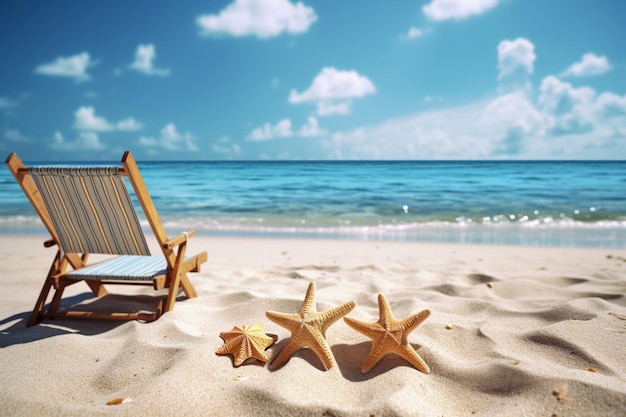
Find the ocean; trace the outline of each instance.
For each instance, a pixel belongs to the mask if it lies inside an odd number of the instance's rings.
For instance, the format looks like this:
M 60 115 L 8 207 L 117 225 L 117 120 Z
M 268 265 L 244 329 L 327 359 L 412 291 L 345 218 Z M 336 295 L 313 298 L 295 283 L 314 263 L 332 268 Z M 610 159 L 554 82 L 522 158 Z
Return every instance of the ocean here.
M 140 162 L 139 167 L 167 231 L 172 234 L 193 228 L 201 235 L 224 236 L 377 240 L 572 247 L 626 248 L 626 161 L 353 161 L 313 161 L 309 162 L 247 161 L 199 162 Z M 45 232 L 34 211 L 8 170 L 0 169 L 0 234 L 29 234 Z

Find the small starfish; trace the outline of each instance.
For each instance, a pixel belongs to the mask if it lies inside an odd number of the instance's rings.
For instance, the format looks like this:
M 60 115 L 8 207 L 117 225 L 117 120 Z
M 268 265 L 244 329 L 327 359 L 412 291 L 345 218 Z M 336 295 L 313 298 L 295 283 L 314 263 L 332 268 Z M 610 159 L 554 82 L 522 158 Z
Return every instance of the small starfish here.
M 387 353 L 394 353 L 400 356 L 406 360 L 420 371 L 427 374 L 431 372 L 428 366 L 408 342 L 407 338 L 410 333 L 427 318 L 430 316 L 430 310 L 426 309 L 402 320 L 398 320 L 393 317 L 389 303 L 383 294 L 379 294 L 378 298 L 379 310 L 379 321 L 370 323 L 363 322 L 350 318 L 344 318 L 344 321 L 355 330 L 367 336 L 372 339 L 373 343 L 369 354 L 361 368 L 362 373 L 368 373 Z
M 311 282 L 308 287 L 304 302 L 299 312 L 292 314 L 268 311 L 266 315 L 270 320 L 287 329 L 291 332 L 291 337 L 285 346 L 269 365 L 269 369 L 275 369 L 285 364 L 296 351 L 306 347 L 310 348 L 320 359 L 327 370 L 336 364 L 333 354 L 325 338 L 325 332 L 334 323 L 354 309 L 356 303 L 351 301 L 329 310 L 320 313 L 316 309 L 315 295 L 316 287 L 315 282 Z
M 236 326 L 230 331 L 220 333 L 220 337 L 224 340 L 224 344 L 215 353 L 221 355 L 231 354 L 234 358 L 234 366 L 237 367 L 250 358 L 255 358 L 263 362 L 267 362 L 267 358 L 264 351 L 274 343 L 274 338 L 267 336 L 264 331 L 264 325 L 260 323 L 252 325 L 243 325 L 242 327 Z

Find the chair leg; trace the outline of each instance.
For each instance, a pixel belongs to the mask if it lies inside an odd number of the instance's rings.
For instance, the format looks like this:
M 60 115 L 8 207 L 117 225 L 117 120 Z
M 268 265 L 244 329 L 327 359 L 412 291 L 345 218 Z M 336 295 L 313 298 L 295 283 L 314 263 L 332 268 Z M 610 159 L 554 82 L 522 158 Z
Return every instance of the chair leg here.
M 43 286 L 38 299 L 29 319 L 27 323 L 27 327 L 32 326 L 40 322 L 41 318 L 44 314 L 44 307 L 50 291 L 53 285 L 53 280 L 49 276 Z
M 52 263 L 36 304 L 27 323 L 27 327 L 33 326 L 39 322 L 44 313 L 45 304 L 51 289 L 54 285 L 54 280 L 52 277 L 59 273 L 66 265 L 62 258 L 60 250 L 58 250 Z
M 197 294 L 186 273 L 183 273 L 181 279 L 181 286 L 185 294 L 188 299 L 197 297 Z
M 64 290 L 67 285 L 65 281 L 59 278 L 52 301 L 47 312 L 53 316 L 57 313 Z
M 86 284 L 89 286 L 93 293 L 95 297 L 99 297 L 107 294 L 108 292 L 105 287 L 101 282 L 93 280 L 85 280 Z
M 184 261 L 184 257 L 186 250 L 186 241 L 179 246 L 179 247 L 175 262 L 173 269 L 171 273 L 171 277 L 169 281 L 169 291 L 164 308 L 164 312 L 167 312 L 173 309 L 179 290 L 181 282 L 184 278 L 185 274 L 183 268 Z
M 175 271 L 171 274 L 173 275 L 170 281 L 170 285 L 163 312 L 167 312 L 173 309 L 179 291 L 181 278 L 182 273 L 178 272 L 179 271 Z

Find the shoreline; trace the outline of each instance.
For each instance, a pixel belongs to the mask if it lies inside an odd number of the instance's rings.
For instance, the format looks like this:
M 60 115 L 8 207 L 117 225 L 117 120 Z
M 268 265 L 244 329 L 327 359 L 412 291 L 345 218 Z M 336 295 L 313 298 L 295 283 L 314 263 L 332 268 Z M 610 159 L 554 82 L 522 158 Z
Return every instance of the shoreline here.
M 626 355 L 623 346 L 626 335 L 626 249 L 599 249 L 479 245 L 410 242 L 219 237 L 196 236 L 189 241 L 189 255 L 206 249 L 210 257 L 200 273 L 189 275 L 199 297 L 177 302 L 174 310 L 153 323 L 54 320 L 29 328 L 24 327 L 56 250 L 43 248 L 44 236 L 0 236 L 0 254 L 5 270 L 0 297 L 0 371 L 7 382 L 0 390 L 5 415 L 226 415 L 374 415 L 500 415 L 505 408 L 508 415 L 621 415 L 626 407 Z M 264 323 L 266 333 L 278 339 L 265 353 L 274 358 L 291 334 L 265 318 L 265 311 L 297 312 L 311 280 L 317 283 L 317 310 L 324 311 L 353 299 L 358 305 L 348 316 L 368 323 L 378 320 L 377 293 L 385 293 L 398 320 L 428 307 L 433 314 L 408 337 L 411 344 L 431 368 L 431 374 L 424 375 L 397 356 L 387 355 L 366 375 L 359 371 L 371 345 L 370 340 L 349 328 L 341 319 L 329 328 L 326 337 L 339 366 L 325 372 L 318 358 L 308 349 L 298 351 L 284 367 L 271 371 L 259 361 L 234 368 L 231 357 L 214 354 L 223 343 L 218 334 L 244 324 Z M 68 297 L 80 300 L 88 290 L 83 283 L 68 288 Z M 132 400 L 112 407 L 105 404 L 118 397 Z
M 257 227 L 257 229 L 232 227 L 212 228 L 200 227 L 180 227 L 175 223 L 165 222 L 164 227 L 172 234 L 180 230 L 194 229 L 198 237 L 209 239 L 219 239 L 223 238 L 236 239 L 297 240 L 334 241 L 395 242 L 413 244 L 436 244 L 525 247 L 611 249 L 618 250 L 626 249 L 626 227 L 618 226 L 584 226 L 572 227 L 555 225 L 538 227 L 518 225 L 447 225 L 415 227 L 405 227 L 401 225 L 394 229 L 363 226 L 348 228 L 321 228 Z M 33 237 L 47 234 L 43 225 L 30 225 L 0 224 L 0 237 L 21 236 Z M 148 234 L 152 231 L 146 228 L 143 233 Z

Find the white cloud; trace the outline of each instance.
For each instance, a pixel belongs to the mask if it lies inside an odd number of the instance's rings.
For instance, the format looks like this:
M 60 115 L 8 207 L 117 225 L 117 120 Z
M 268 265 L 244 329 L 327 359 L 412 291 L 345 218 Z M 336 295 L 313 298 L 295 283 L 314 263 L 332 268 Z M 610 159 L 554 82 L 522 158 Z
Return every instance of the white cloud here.
M 420 37 L 424 34 L 424 30 L 415 27 L 411 27 L 406 35 L 407 40 L 408 39 L 412 39 Z
M 24 143 L 28 143 L 32 141 L 27 137 L 22 134 L 19 130 L 15 129 L 8 129 L 4 131 L 4 138 L 12 142 Z
M 289 101 L 293 103 L 298 103 L 310 101 L 315 101 L 337 99 L 358 98 L 375 92 L 376 90 L 373 84 L 367 77 L 359 75 L 356 71 L 346 71 L 338 70 L 332 67 L 325 67 L 314 79 L 312 84 L 307 90 L 302 93 L 298 93 L 294 90 L 291 91 Z
M 131 117 L 124 120 L 120 121 L 116 124 L 116 129 L 122 131 L 133 131 L 140 130 L 143 128 L 143 124 L 135 120 L 135 119 Z
M 552 75 L 544 78 L 536 92 L 532 87 L 529 76 L 533 71 L 535 58 L 533 44 L 524 38 L 513 41 L 502 41 L 498 47 L 498 60 L 501 72 L 498 78 L 499 83 L 513 79 L 524 82 L 523 87 L 501 91 L 490 100 L 478 101 L 466 105 L 422 112 L 404 117 L 389 120 L 379 125 L 359 127 L 350 131 L 338 132 L 320 142 L 328 157 L 340 159 L 521 159 L 561 159 L 626 158 L 626 96 L 608 92 L 598 93 L 588 86 L 576 87 Z
M 94 132 L 80 132 L 79 136 L 76 141 L 71 142 L 66 140 L 60 131 L 55 131 L 53 138 L 53 142 L 50 146 L 55 149 L 70 151 L 81 150 L 102 150 L 106 147 L 99 141 L 98 135 Z
M 530 76 L 534 70 L 534 61 L 537 59 L 534 51 L 534 44 L 525 38 L 519 38 L 514 40 L 504 40 L 498 44 L 498 67 L 500 71 L 498 77 L 501 92 L 513 91 L 522 89 L 529 90 L 532 88 L 530 82 Z
M 580 62 L 577 62 L 572 65 L 564 72 L 563 76 L 572 76 L 577 77 L 597 75 L 603 74 L 611 69 L 611 66 L 606 56 L 598 56 L 592 53 L 585 53 L 582 57 Z
M 440 102 L 444 101 L 444 98 L 440 96 L 430 96 L 428 95 L 423 98 L 423 101 L 426 103 Z
M 0 109 L 12 108 L 17 106 L 17 104 L 16 102 L 9 99 L 8 98 L 0 97 Z
M 626 95 L 622 96 L 621 97 L 612 93 L 606 92 L 601 94 L 598 98 L 595 103 L 595 111 L 598 116 L 605 118 L 610 118 L 615 117 L 626 116 Z
M 338 115 L 346 115 L 351 113 L 352 100 L 347 100 L 341 102 L 321 101 L 317 103 L 317 115 L 321 116 Z
M 95 111 L 93 107 L 80 107 L 75 113 L 75 119 L 74 128 L 78 130 L 93 131 L 99 131 L 101 132 L 113 130 L 114 126 L 108 122 L 103 118 L 95 115 Z
M 350 113 L 351 107 L 351 103 L 350 99 L 363 97 L 376 92 L 374 84 L 366 77 L 359 74 L 353 70 L 348 71 L 338 70 L 333 67 L 325 67 L 314 79 L 311 85 L 306 91 L 299 93 L 293 88 L 290 93 L 289 100 L 291 103 L 318 102 L 318 110 L 317 114 L 321 116 L 333 114 L 346 114 Z
M 90 55 L 84 51 L 83 53 L 69 57 L 60 57 L 52 62 L 40 65 L 35 70 L 36 73 L 46 75 L 74 78 L 76 82 L 90 81 L 91 77 L 86 71 L 90 67 L 96 64 L 90 61 Z
M 626 97 L 607 92 L 598 95 L 589 87 L 575 87 L 551 75 L 542 80 L 537 99 L 522 90 L 504 93 L 488 101 L 481 101 L 458 107 L 422 112 L 402 118 L 393 119 L 376 126 L 365 126 L 346 132 L 336 133 L 322 143 L 329 157 L 340 159 L 471 159 L 509 158 L 526 159 L 565 159 L 572 158 L 585 159 L 601 157 L 626 158 L 626 147 L 622 144 L 626 139 Z
M 221 137 L 217 142 L 212 145 L 212 149 L 214 153 L 227 156 L 235 156 L 241 154 L 242 151 L 240 146 L 238 144 L 234 143 L 227 137 Z
M 142 129 L 144 125 L 131 117 L 118 122 L 115 124 L 108 122 L 105 118 L 97 116 L 93 107 L 80 107 L 75 113 L 75 119 L 74 128 L 81 131 L 104 132 L 116 130 L 121 131 L 133 131 Z
M 452 19 L 458 20 L 467 18 L 475 15 L 479 15 L 497 6 L 500 0 L 433 0 L 428 4 L 423 6 L 422 10 L 427 17 L 433 20 L 440 21 Z
M 310 116 L 307 121 L 301 128 L 298 132 L 298 136 L 305 137 L 309 137 L 324 136 L 329 132 L 327 130 L 320 127 L 317 118 Z
M 270 140 L 276 138 L 281 138 L 293 136 L 291 120 L 287 119 L 281 119 L 276 125 L 272 126 L 268 123 L 266 123 L 261 127 L 254 129 L 247 137 L 248 140 L 257 141 L 261 141 Z
M 139 143 L 144 146 L 153 147 L 161 147 L 165 149 L 174 151 L 181 150 L 195 151 L 199 149 L 196 144 L 196 138 L 188 132 L 181 134 L 173 123 L 167 123 L 161 131 L 159 138 L 141 136 L 139 139 Z
M 200 28 L 200 35 L 207 36 L 213 34 L 223 34 L 235 36 L 257 36 L 261 38 L 268 38 L 277 36 L 284 32 L 291 34 L 305 33 L 313 23 L 317 20 L 317 16 L 313 8 L 306 6 L 300 2 L 294 4 L 287 0 L 236 0 L 216 15 L 200 15 L 196 21 Z
M 583 133 L 593 130 L 594 122 L 594 105 L 596 98 L 596 94 L 594 90 L 588 87 L 575 88 L 569 83 L 563 82 L 554 76 L 548 76 L 542 80 L 540 88 L 539 104 L 541 109 L 548 116 L 548 127 L 553 134 L 562 135 L 562 134 Z
M 484 103 L 477 103 L 459 108 L 423 112 L 406 117 L 394 119 L 373 127 L 362 127 L 349 132 L 334 133 L 331 139 L 323 142 L 331 158 L 340 159 L 465 159 L 487 158 L 493 152 L 492 133 L 486 131 L 481 122 Z
M 153 61 L 156 57 L 155 48 L 153 44 L 148 44 L 146 45 L 140 44 L 137 49 L 135 55 L 135 61 L 130 66 L 131 69 L 138 71 L 147 75 L 166 76 L 170 75 L 170 69 L 161 69 L 153 67 Z

